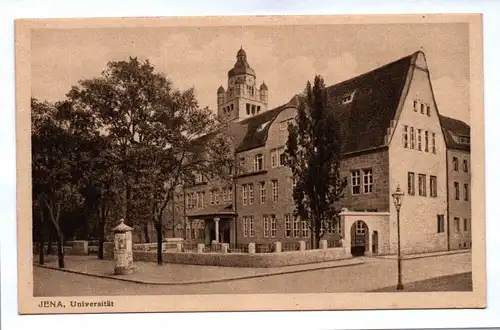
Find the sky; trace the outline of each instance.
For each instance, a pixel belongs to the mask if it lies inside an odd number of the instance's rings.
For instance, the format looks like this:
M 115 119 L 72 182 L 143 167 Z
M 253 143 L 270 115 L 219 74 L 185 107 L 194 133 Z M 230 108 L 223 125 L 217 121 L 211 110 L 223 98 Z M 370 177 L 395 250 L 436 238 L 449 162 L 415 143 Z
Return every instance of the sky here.
M 32 96 L 41 100 L 54 101 L 63 100 L 70 88 L 80 80 L 99 76 L 109 61 L 125 60 L 130 56 L 136 56 L 143 60 L 149 59 L 157 71 L 164 73 L 179 90 L 194 87 L 200 105 L 216 110 L 216 91 L 219 86 L 227 87 L 227 71 L 232 68 L 236 60 L 236 54 L 241 46 L 245 49 L 250 66 L 256 71 L 258 85 L 264 80 L 269 90 L 269 108 L 281 105 L 303 90 L 308 80 L 313 80 L 316 74 L 322 74 L 327 85 L 332 85 L 421 50 L 425 53 L 438 108 L 441 114 L 470 123 L 469 94 L 469 33 L 467 24 L 442 24 L 294 25 L 254 26 L 154 27 L 132 28 L 41 29 L 32 30 Z

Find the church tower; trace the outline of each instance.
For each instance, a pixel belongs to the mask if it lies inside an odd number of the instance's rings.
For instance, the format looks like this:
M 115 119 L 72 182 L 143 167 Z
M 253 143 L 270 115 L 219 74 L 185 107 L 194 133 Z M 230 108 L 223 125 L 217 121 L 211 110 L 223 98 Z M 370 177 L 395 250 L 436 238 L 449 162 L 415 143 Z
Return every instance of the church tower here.
M 268 90 L 267 85 L 263 82 L 258 88 L 256 82 L 256 76 L 255 72 L 250 66 L 247 61 L 246 52 L 241 48 L 237 53 L 236 62 L 231 70 L 228 71 L 228 76 L 227 91 L 222 85 L 217 89 L 217 95 L 218 115 L 231 121 L 240 121 L 247 118 L 261 113 L 267 110 L 268 100 Z

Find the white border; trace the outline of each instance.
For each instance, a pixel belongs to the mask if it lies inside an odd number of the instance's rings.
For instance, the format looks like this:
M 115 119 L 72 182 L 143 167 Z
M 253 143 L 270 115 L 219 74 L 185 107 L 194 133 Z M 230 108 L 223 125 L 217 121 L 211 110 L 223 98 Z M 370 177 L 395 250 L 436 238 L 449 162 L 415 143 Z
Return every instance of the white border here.
M 497 200 L 494 187 L 500 186 L 500 172 L 494 172 L 500 159 L 500 132 L 495 124 L 500 120 L 500 102 L 496 97 L 500 83 L 500 77 L 497 63 L 499 58 L 500 2 L 491 0 L 461 1 L 419 1 L 385 0 L 332 1 L 320 0 L 298 1 L 286 0 L 217 1 L 213 0 L 181 1 L 174 5 L 168 1 L 134 1 L 126 0 L 116 1 L 88 0 L 84 1 L 50 0 L 0 0 L 0 70 L 1 74 L 0 87 L 1 118 L 0 123 L 0 154 L 2 158 L 0 165 L 0 217 L 3 221 L 0 232 L 2 328 L 7 330 L 29 328 L 54 330 L 71 328 L 73 330 L 110 328 L 133 329 L 158 326 L 163 329 L 236 328 L 240 329 L 271 328 L 305 329 L 326 328 L 350 329 L 371 328 L 383 329 L 396 328 L 463 328 L 500 326 L 500 242 L 494 233 L 500 232 L 500 223 L 492 212 Z M 17 281 L 15 195 L 15 131 L 14 42 L 13 19 L 20 18 L 88 17 L 216 15 L 327 14 L 384 14 L 423 13 L 483 13 L 485 57 L 484 63 L 485 83 L 486 180 L 487 297 L 487 310 L 378 311 L 288 312 L 130 314 L 85 315 L 85 322 L 80 321 L 82 315 L 18 316 L 17 311 Z

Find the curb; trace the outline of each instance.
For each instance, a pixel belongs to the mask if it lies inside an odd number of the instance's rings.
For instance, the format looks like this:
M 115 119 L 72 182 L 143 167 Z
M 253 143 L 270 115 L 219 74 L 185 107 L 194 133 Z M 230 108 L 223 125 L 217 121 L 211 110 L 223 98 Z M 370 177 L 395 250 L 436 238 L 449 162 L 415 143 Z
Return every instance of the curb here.
M 347 264 L 326 266 L 321 267 L 304 269 L 285 271 L 274 272 L 263 274 L 245 275 L 228 278 L 199 281 L 162 282 L 146 281 L 132 279 L 128 279 L 110 275 L 104 275 L 59 268 L 43 265 L 34 264 L 33 266 L 36 267 L 60 271 L 70 273 L 95 277 L 115 280 L 139 284 L 172 286 L 175 285 L 187 285 L 204 284 L 226 282 L 230 281 L 248 279 L 289 274 L 320 270 L 335 268 L 340 268 L 360 265 L 364 263 L 364 260 L 357 259 L 357 261 L 352 263 Z
M 446 253 L 439 254 L 435 254 L 416 256 L 407 256 L 405 257 L 403 256 L 402 260 L 409 260 L 427 258 L 436 257 L 440 257 L 459 254 L 471 253 L 472 250 L 468 249 L 470 250 L 458 250 Z M 392 256 L 367 256 L 365 257 L 372 258 L 390 260 L 396 260 L 398 256 L 394 256 L 390 255 Z

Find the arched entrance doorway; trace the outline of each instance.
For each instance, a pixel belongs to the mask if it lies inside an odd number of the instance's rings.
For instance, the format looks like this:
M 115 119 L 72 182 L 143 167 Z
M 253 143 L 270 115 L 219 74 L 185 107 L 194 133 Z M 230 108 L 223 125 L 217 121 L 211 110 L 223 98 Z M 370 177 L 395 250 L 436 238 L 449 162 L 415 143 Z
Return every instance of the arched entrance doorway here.
M 369 235 L 368 227 L 364 221 L 359 220 L 354 222 L 351 228 L 351 254 L 354 256 L 363 256 L 368 249 L 369 239 L 368 235 Z

